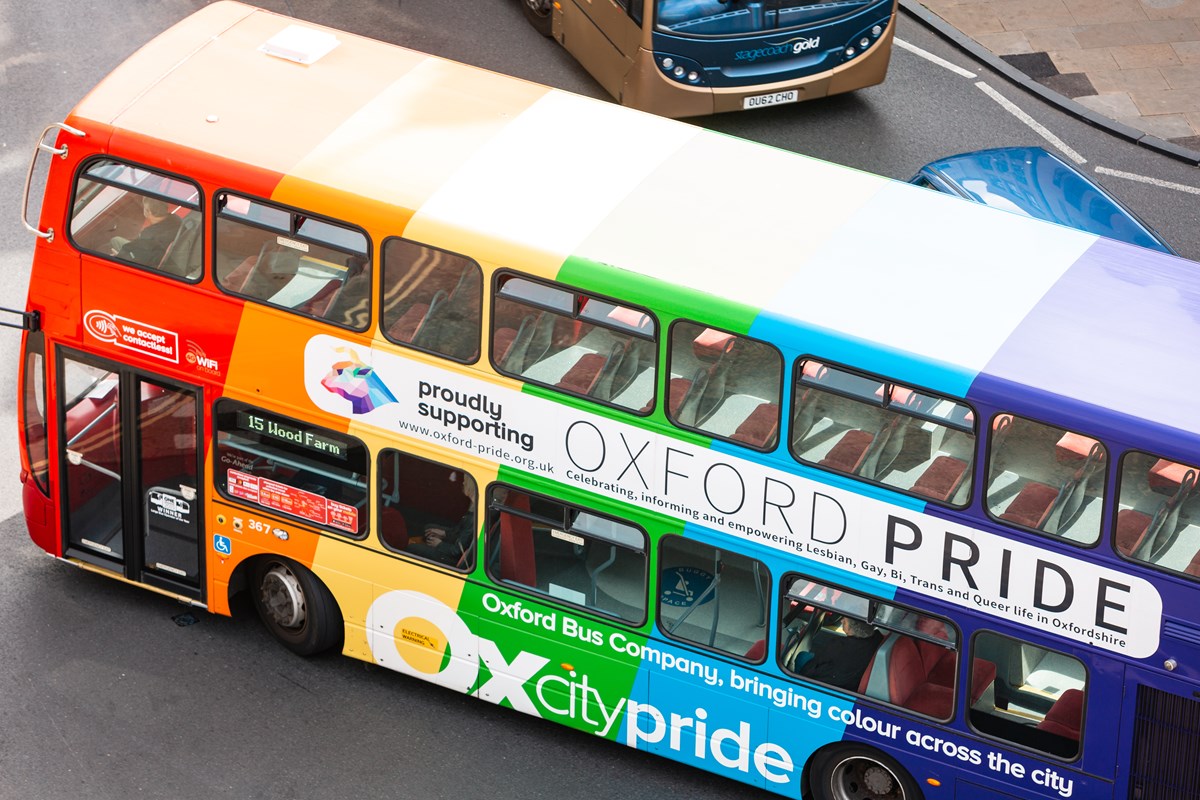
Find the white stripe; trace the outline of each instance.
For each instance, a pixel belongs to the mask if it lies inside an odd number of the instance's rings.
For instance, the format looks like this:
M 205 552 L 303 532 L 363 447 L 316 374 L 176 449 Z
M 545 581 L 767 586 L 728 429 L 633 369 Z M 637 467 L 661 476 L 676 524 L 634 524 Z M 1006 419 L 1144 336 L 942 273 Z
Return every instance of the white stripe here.
M 1200 188 L 1171 182 L 1099 166 L 1094 169 L 1096 173 L 1122 178 L 1129 180 L 1153 185 L 1161 188 L 1165 188 L 1192 194 L 1200 195 Z
M 952 72 L 968 79 L 975 79 L 977 75 L 942 58 L 934 54 L 920 48 L 897 37 L 893 39 L 896 45 Z
M 1006 110 L 1023 122 L 1056 148 L 1077 164 L 1081 165 L 1086 163 L 1086 159 L 1070 147 L 1050 131 L 986 83 L 981 81 L 974 84 L 981 90 L 993 99 Z
M 555 90 L 538 99 L 486 142 L 424 202 L 406 228 L 406 236 L 435 243 L 443 236 L 461 237 L 461 231 L 469 231 L 485 246 L 505 244 L 535 248 L 545 256 L 546 264 L 557 267 L 622 199 L 690 140 L 703 132 L 701 128 Z M 501 262 L 512 258 L 511 253 L 496 251 L 471 254 Z M 662 201 L 685 209 L 686 198 L 663 194 Z

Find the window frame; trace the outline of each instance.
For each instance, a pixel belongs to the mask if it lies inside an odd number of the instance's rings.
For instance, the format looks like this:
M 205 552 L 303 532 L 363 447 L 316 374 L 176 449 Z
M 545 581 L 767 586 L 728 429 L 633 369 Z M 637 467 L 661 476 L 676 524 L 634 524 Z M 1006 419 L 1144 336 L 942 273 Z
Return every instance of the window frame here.
M 1079 738 L 1074 754 L 1066 756 L 1011 738 L 985 730 L 977 724 L 977 718 L 984 713 L 967 705 L 964 716 L 967 728 L 972 734 L 1004 746 L 1012 747 L 1024 752 L 1063 763 L 1078 763 L 1083 757 L 1089 701 L 1093 685 L 1092 674 L 1087 661 L 1062 649 L 1047 647 L 1030 640 L 989 628 L 980 628 L 973 632 L 969 641 L 968 655 L 974 661 L 980 637 L 989 636 L 1022 646 L 1033 647 L 1045 652 L 1068 658 L 1082 666 L 1084 675 L 1083 682 L 1083 706 L 1081 712 Z M 1043 732 L 1035 735 L 1036 738 L 1056 735 Z M 1073 687 L 1067 687 L 1050 705 L 1067 691 Z M 997 682 L 1000 678 L 999 671 L 1001 665 L 997 664 Z M 973 689 L 969 683 L 967 689 L 969 694 Z
M 473 571 L 478 558 L 478 543 L 481 526 L 480 502 L 478 483 L 470 472 L 462 467 L 455 467 L 440 461 L 422 456 L 394 447 L 383 447 L 374 457 L 375 479 L 372 483 L 374 491 L 375 507 L 374 517 L 376 538 L 386 551 L 465 574 Z M 441 561 L 431 555 L 426 555 L 393 546 L 383 535 L 383 514 L 386 507 L 383 482 L 391 477 L 384 472 L 383 461 L 386 455 L 392 453 L 398 456 L 438 467 L 450 472 L 460 473 L 471 481 L 474 500 L 467 511 L 471 519 L 469 527 L 474 544 L 469 552 L 469 559 L 460 566 Z M 403 466 L 397 466 L 396 474 L 403 476 Z M 393 486 L 393 492 L 398 493 L 398 489 Z
M 763 664 L 767 660 L 771 638 L 771 602 L 773 577 L 770 566 L 764 561 L 737 549 L 718 546 L 704 540 L 685 536 L 679 533 L 665 533 L 657 541 L 654 563 L 658 591 L 654 606 L 655 627 L 665 639 L 674 643 L 696 648 L 721 657 L 734 659 L 749 664 Z M 702 547 L 717 553 L 725 553 L 750 562 L 754 577 L 765 582 L 762 591 L 762 611 L 763 617 L 762 638 L 764 645 L 760 654 L 751 657 L 756 645 L 752 642 L 749 649 L 740 653 L 679 635 L 667 629 L 662 611 L 663 599 L 663 573 L 666 568 L 663 563 L 665 555 L 675 541 L 684 542 L 693 547 Z M 675 624 L 682 624 L 692 612 L 688 611 Z M 691 607 L 700 609 L 701 602 Z
M 854 697 L 941 724 L 949 723 L 956 718 L 962 686 L 964 656 L 963 633 L 959 625 L 950 617 L 834 583 L 822 577 L 790 570 L 780 579 L 779 590 L 776 660 L 781 672 L 793 680 L 820 687 L 826 691 L 844 692 Z M 867 662 L 859 681 L 867 674 L 890 636 L 896 635 L 935 645 L 954 654 L 954 681 L 951 691 L 951 704 L 947 717 L 939 717 L 854 689 L 847 689 L 804 675 L 786 664 L 784 651 L 792 637 L 783 635 L 787 624 L 802 612 L 803 606 L 797 606 L 794 614 L 784 613 L 784 605 L 789 602 L 806 603 L 813 608 L 812 617 L 803 628 L 797 644 L 806 637 L 812 624 L 818 620 L 817 612 L 822 611 L 820 626 L 828 614 L 851 617 L 886 633 Z M 944 642 L 950 641 L 919 630 L 916 625 L 901 627 L 890 620 L 886 621 L 877 616 L 881 607 L 942 623 L 947 631 L 954 632 L 953 647 L 945 647 Z M 791 587 L 803 580 L 835 596 L 848 596 L 857 601 L 865 601 L 866 613 L 858 613 L 852 606 L 838 607 L 834 603 L 808 599 L 801 595 L 793 595 Z
M 105 153 L 100 153 L 85 159 L 78 165 L 73 176 L 65 226 L 68 240 L 76 250 L 108 261 L 180 282 L 194 285 L 203 280 L 211 253 L 204 252 L 204 243 L 208 241 L 207 231 L 209 222 L 204 189 L 197 180 L 185 175 Z M 169 204 L 188 208 L 190 213 L 199 214 L 201 228 L 200 232 L 201 254 L 198 272 L 193 278 L 162 270 L 160 266 L 152 266 L 120 258 L 111 254 L 82 246 L 76 238 L 73 224 L 79 199 L 80 183 L 83 179 L 131 194 L 161 200 Z M 87 170 L 99 162 L 109 162 L 129 169 L 140 170 L 167 179 L 189 185 L 196 191 L 196 202 L 182 201 L 165 193 L 148 190 L 108 178 L 87 175 Z
M 784 356 L 779 348 L 764 340 L 705 323 L 691 318 L 678 317 L 669 324 L 665 341 L 666 363 L 663 372 L 664 381 L 663 408 L 666 419 L 677 428 L 717 440 L 724 441 L 758 452 L 770 453 L 778 449 L 785 431 L 783 395 L 787 372 Z M 760 446 L 697 426 L 690 426 L 676 419 L 676 415 L 670 412 L 670 389 L 675 347 L 675 334 L 678 325 L 692 325 L 705 331 L 710 330 L 730 335 L 736 340 L 748 342 L 765 348 L 778 359 L 778 380 L 774 400 L 766 400 L 776 405 L 776 430 L 772 444 Z
M 235 188 L 223 187 L 213 192 L 211 238 L 211 255 L 213 282 L 224 294 L 280 310 L 296 316 L 360 333 L 368 331 L 372 325 L 374 292 L 370 289 L 377 268 L 372 239 L 366 229 L 350 222 L 277 202 Z M 221 277 L 216 266 L 219 250 L 220 228 L 223 221 L 262 231 L 307 245 L 333 250 L 350 257 L 364 258 L 363 270 L 368 281 L 368 288 L 364 295 L 368 307 L 363 324 L 358 327 L 341 323 L 318 314 L 306 312 L 294 307 L 270 302 L 270 299 L 232 289 L 224 283 L 230 276 Z M 262 221 L 225 211 L 230 196 L 288 215 L 290 232 L 285 234 L 279 228 Z M 363 237 L 363 252 L 354 251 L 339 243 L 325 241 L 297 231 L 308 220 L 358 234 Z M 343 286 L 353 277 L 348 271 Z
M 559 499 L 509 483 L 497 481 L 486 486 L 486 503 L 482 504 L 484 510 L 482 515 L 485 556 L 482 560 L 487 574 L 494 584 L 528 596 L 542 603 L 557 605 L 598 617 L 610 623 L 632 628 L 640 628 L 646 623 L 649 612 L 648 594 L 650 587 L 651 543 L 649 534 L 644 527 L 623 517 Z M 639 619 L 629 619 L 585 603 L 579 603 L 541 590 L 526 583 L 501 576 L 493 564 L 499 565 L 500 531 L 500 515 L 506 513 L 551 527 L 551 531 L 575 537 L 583 536 L 621 546 L 619 542 L 614 542 L 585 531 L 573 532 L 570 515 L 572 509 L 576 520 L 581 513 L 603 520 L 608 520 L 637 532 L 641 538 L 641 549 L 624 546 L 626 551 L 642 556 L 640 610 Z M 565 511 L 559 521 L 507 505 L 495 499 L 495 493 L 500 490 L 524 494 L 531 500 L 555 504 Z
M 362 541 L 370 534 L 372 483 L 370 451 L 363 441 L 352 435 L 270 410 L 231 397 L 221 397 L 214 402 L 212 409 L 213 486 L 222 498 L 259 513 L 281 517 L 315 529 L 349 539 Z M 355 504 L 337 500 L 333 502 L 356 509 L 357 530 L 353 531 L 240 497 L 229 490 L 228 470 L 235 467 L 221 463 L 222 448 L 230 448 L 250 452 L 238 445 L 222 444 L 221 433 L 231 433 L 244 436 L 249 433 L 242 427 L 228 428 L 222 423 L 231 416 L 236 421 L 241 414 L 255 414 L 304 430 L 312 430 L 333 441 L 339 441 L 347 446 L 347 461 L 357 459 L 363 469 L 357 482 L 352 479 L 339 481 L 345 485 L 361 486 L 363 507 L 359 509 Z M 255 444 L 269 454 L 263 457 L 304 469 L 310 465 L 295 459 L 295 451 L 312 456 L 310 451 L 294 445 L 288 449 L 272 448 L 273 440 Z M 324 496 L 273 477 L 268 479 L 305 493 Z
M 380 334 L 389 342 L 398 346 L 425 353 L 457 363 L 468 365 L 477 364 L 482 357 L 484 342 L 484 324 L 483 315 L 485 284 L 483 268 L 477 260 L 461 253 L 397 235 L 384 237 L 380 247 L 379 270 L 380 277 L 379 300 L 380 317 L 379 328 Z M 386 295 L 389 287 L 388 280 L 388 245 L 393 241 L 399 241 L 431 251 L 439 252 L 466 262 L 466 269 L 474 268 L 478 279 L 477 326 L 476 337 L 477 347 L 474 357 L 469 359 L 460 359 L 441 351 L 398 340 L 389 335 L 388 330 L 390 326 L 387 317 Z
M 978 409 L 965 399 L 930 390 L 915 384 L 899 381 L 809 354 L 802 354 L 792 362 L 790 376 L 790 400 L 787 417 L 787 451 L 795 463 L 868 485 L 899 493 L 932 504 L 961 511 L 970 507 L 978 490 L 976 478 L 980 451 L 979 416 Z M 970 482 L 968 490 L 960 503 L 945 500 L 882 481 L 820 465 L 817 461 L 806 460 L 797 453 L 794 428 L 799 411 L 798 406 L 802 393 L 796 389 L 804 386 L 890 413 L 939 425 L 949 432 L 965 433 L 971 437 L 971 460 L 966 467 L 964 479 Z M 824 386 L 814 382 L 804 382 L 803 365 L 810 361 L 845 374 L 856 380 L 863 380 L 881 384 L 883 399 L 877 402 L 867 400 L 864 395 L 834 386 Z M 896 388 L 905 389 L 912 393 L 954 404 L 966 409 L 972 420 L 968 426 L 948 419 L 925 414 L 917 413 L 892 400 Z
M 1034 535 L 1043 540 L 1064 543 L 1081 550 L 1096 550 L 1105 538 L 1105 525 L 1110 518 L 1115 520 L 1115 516 L 1110 514 L 1107 501 L 1109 483 L 1115 480 L 1116 470 L 1111 469 L 1112 459 L 1112 449 L 1098 436 L 1092 436 L 1074 428 L 1068 428 L 1011 410 L 996 410 L 988 420 L 986 446 L 983 453 L 983 462 L 980 466 L 983 474 L 983 483 L 978 492 L 983 513 L 987 520 L 1006 529 Z M 1065 433 L 1091 439 L 1100 445 L 1103 455 L 1101 466 L 1103 470 L 1103 480 L 1095 497 L 1102 503 L 1095 537 L 1088 541 L 1070 539 L 1063 535 L 1025 526 L 1013 521 L 1001 519 L 999 514 L 993 514 L 988 501 L 992 479 L 992 468 L 997 446 L 997 422 L 1004 417 L 1011 417 L 1010 424 L 1016 419 Z
M 509 269 L 500 269 L 493 274 L 491 283 L 489 324 L 487 332 L 488 356 L 490 365 L 500 375 L 548 390 L 553 393 L 582 400 L 642 417 L 652 415 L 658 399 L 658 381 L 661 370 L 659 354 L 661 325 L 656 315 L 648 308 L 609 296 L 574 287 L 567 284 L 540 278 Z M 496 356 L 497 304 L 501 300 L 523 305 L 528 308 L 575 322 L 579 321 L 632 337 L 648 343 L 653 356 L 650 400 L 644 409 L 621 405 L 612 401 L 573 391 L 508 370 L 498 363 Z M 652 330 L 649 335 L 630 326 L 623 327 L 610 324 L 599 318 L 581 316 L 584 304 L 579 300 L 591 300 L 640 313 L 648 320 Z M 501 296 L 502 287 L 510 280 L 520 280 L 551 291 L 571 296 L 571 308 L 569 312 L 543 301 Z

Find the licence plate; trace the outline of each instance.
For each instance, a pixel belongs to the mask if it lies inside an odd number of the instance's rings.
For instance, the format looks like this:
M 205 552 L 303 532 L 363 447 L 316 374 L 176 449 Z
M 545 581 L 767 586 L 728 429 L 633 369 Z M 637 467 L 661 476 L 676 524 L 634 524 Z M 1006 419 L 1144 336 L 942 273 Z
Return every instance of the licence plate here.
M 787 103 L 797 102 L 799 98 L 799 93 L 797 89 L 784 91 L 767 94 L 745 97 L 743 101 L 743 109 L 749 109 Z

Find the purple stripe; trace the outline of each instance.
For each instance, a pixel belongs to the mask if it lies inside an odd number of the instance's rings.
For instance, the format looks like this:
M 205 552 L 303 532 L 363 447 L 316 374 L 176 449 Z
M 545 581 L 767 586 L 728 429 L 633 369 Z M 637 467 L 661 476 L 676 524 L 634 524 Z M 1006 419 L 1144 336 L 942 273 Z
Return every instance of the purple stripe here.
M 976 383 L 972 394 L 991 397 L 1008 382 L 1077 400 L 1192 432 L 1200 429 L 1200 264 L 1193 270 L 1176 269 L 1184 260 L 1100 238 L 1056 283 L 994 355 Z

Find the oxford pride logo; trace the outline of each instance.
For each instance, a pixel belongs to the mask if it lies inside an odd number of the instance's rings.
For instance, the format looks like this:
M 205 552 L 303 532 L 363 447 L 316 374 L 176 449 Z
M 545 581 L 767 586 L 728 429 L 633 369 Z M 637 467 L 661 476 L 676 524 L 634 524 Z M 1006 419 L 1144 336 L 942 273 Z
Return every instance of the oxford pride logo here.
M 337 348 L 337 352 L 346 355 L 345 359 L 335 362 L 321 381 L 322 386 L 329 391 L 346 399 L 351 403 L 352 413 L 356 415 L 368 413 L 381 406 L 391 403 L 397 402 L 396 398 L 373 369 L 360 358 L 355 351 L 348 348 Z

